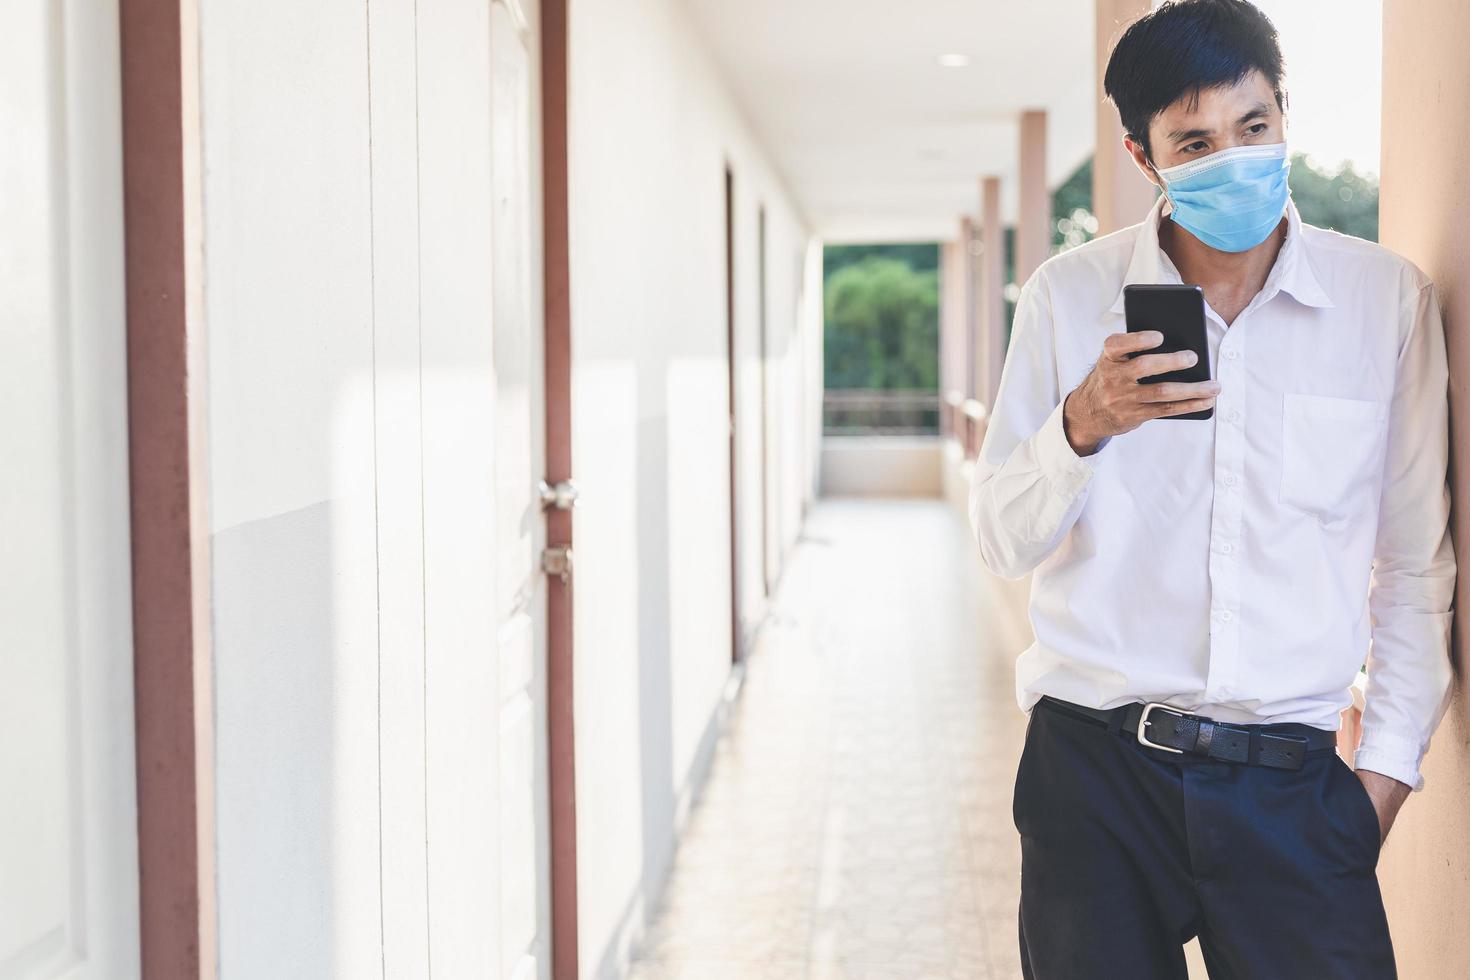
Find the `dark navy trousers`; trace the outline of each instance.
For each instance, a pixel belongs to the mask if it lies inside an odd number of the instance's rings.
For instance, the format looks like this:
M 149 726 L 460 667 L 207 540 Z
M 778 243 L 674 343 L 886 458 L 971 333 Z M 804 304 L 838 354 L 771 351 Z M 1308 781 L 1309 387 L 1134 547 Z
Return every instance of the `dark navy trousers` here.
M 1180 980 L 1187 977 L 1182 945 L 1197 935 L 1212 980 L 1379 980 L 1396 977 L 1391 941 L 1376 875 L 1380 836 L 1374 807 L 1357 777 L 1332 749 L 1310 751 L 1299 772 L 1221 762 L 1141 746 L 1134 737 L 1041 701 L 1032 711 L 1014 790 L 1013 813 L 1023 849 L 1019 918 L 1021 957 L 1026 980 Z M 1285 733 L 1295 726 L 1270 726 Z

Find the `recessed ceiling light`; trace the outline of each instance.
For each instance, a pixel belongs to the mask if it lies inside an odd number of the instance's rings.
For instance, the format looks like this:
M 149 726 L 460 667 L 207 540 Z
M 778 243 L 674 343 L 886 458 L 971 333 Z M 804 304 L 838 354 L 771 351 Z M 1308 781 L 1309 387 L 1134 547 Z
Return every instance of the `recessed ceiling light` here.
M 937 59 L 940 66 L 951 68 L 961 68 L 970 65 L 970 59 L 968 55 L 957 53 L 940 54 Z

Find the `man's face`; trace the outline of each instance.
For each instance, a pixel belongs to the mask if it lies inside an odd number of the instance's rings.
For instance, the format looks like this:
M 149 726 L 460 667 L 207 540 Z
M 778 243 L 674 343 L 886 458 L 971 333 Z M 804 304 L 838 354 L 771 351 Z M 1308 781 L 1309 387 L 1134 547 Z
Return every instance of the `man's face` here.
M 1165 169 L 1235 146 L 1279 143 L 1285 139 L 1285 119 L 1270 84 L 1260 71 L 1252 71 L 1236 85 L 1200 89 L 1197 98 L 1191 94 L 1179 98 L 1151 121 L 1148 134 L 1154 168 Z M 1129 139 L 1126 143 L 1137 164 L 1154 183 L 1160 183 L 1140 145 Z

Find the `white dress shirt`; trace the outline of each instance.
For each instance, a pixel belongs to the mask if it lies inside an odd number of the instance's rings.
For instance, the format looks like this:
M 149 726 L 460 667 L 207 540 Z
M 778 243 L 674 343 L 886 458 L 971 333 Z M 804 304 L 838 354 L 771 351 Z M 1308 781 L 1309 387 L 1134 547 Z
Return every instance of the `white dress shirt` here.
M 999 388 L 969 488 L 969 517 L 986 565 L 1008 579 L 1033 573 L 1029 608 L 1036 641 L 1017 659 L 1017 695 L 1024 711 L 1045 694 L 1098 709 L 1149 700 L 1235 723 L 1300 722 L 1335 731 L 1365 659 L 1368 672 L 1362 738 L 1354 764 L 1421 789 L 1420 762 L 1447 704 L 1451 675 L 1448 647 L 1455 565 L 1448 529 L 1447 363 L 1443 328 L 1433 285 L 1414 265 L 1377 245 L 1303 224 L 1289 202 L 1287 236 L 1264 286 L 1229 327 L 1206 305 L 1210 373 L 1222 386 L 1209 420 L 1156 419 L 1107 440 L 1091 456 L 1079 457 L 1063 434 L 1062 403 L 1098 360 L 1105 336 L 1125 330 L 1123 285 L 1182 281 L 1157 239 L 1167 200 L 1161 196 L 1145 222 L 1051 258 L 1023 285 Z

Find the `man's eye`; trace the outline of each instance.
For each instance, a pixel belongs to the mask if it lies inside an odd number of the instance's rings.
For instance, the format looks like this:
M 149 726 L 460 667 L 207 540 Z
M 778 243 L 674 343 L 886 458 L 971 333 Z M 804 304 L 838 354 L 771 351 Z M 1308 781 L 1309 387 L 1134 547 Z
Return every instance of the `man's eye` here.
M 1267 128 L 1267 124 L 1263 123 L 1257 123 L 1248 128 L 1248 133 L 1254 136 L 1263 134 Z
M 1197 141 L 1184 147 L 1184 152 L 1194 153 L 1203 151 L 1206 147 L 1205 143 L 1201 141 Z

